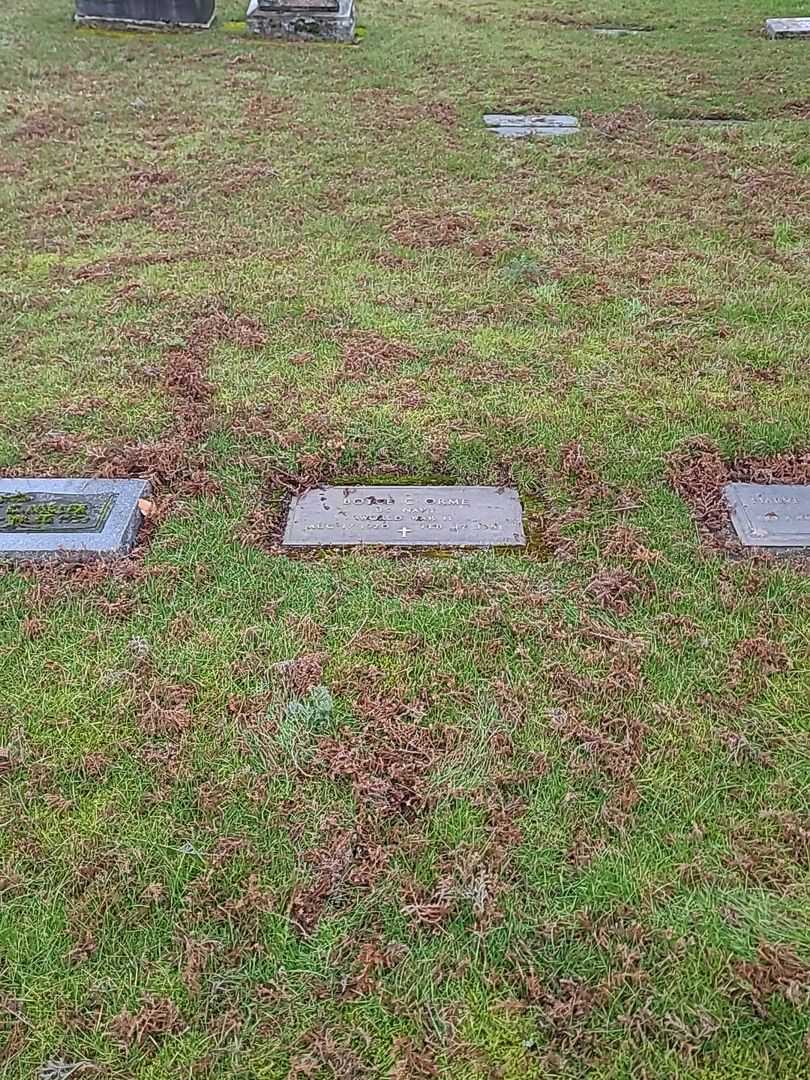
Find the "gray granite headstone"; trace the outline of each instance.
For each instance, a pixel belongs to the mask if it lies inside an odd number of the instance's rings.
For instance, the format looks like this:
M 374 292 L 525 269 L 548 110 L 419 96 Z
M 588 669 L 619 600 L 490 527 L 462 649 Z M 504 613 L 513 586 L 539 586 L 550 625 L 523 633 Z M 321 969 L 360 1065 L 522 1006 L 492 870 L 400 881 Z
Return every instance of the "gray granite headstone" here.
M 772 39 L 785 38 L 810 37 L 810 18 L 802 17 L 800 18 L 773 18 L 766 20 L 765 26 L 768 37 Z
M 62 478 L 0 478 L 0 559 L 37 560 L 60 557 L 74 561 L 84 561 L 97 557 L 123 555 L 131 550 L 143 519 L 138 506 L 139 500 L 149 495 L 149 484 L 142 480 L 69 479 Z
M 468 547 L 523 546 L 525 541 L 519 495 L 514 489 L 477 486 L 395 486 L 348 486 L 311 489 L 293 499 L 282 544 L 286 547 L 377 545 L 404 547 Z
M 75 20 L 78 24 L 115 29 L 169 29 L 173 28 L 196 29 L 208 29 L 214 20 L 215 0 L 76 0 Z
M 354 0 L 250 0 L 246 15 L 247 27 L 251 32 L 265 37 L 298 40 L 319 40 L 351 43 L 355 40 L 356 16 Z
M 578 119 L 574 116 L 550 114 L 485 114 L 483 118 L 485 125 L 497 135 L 504 138 L 522 138 L 539 135 L 551 137 L 576 134 L 580 131 Z
M 743 545 L 749 547 L 783 549 L 810 549 L 810 485 L 731 483 L 724 487 L 724 494 L 731 513 L 731 520 L 738 537 Z

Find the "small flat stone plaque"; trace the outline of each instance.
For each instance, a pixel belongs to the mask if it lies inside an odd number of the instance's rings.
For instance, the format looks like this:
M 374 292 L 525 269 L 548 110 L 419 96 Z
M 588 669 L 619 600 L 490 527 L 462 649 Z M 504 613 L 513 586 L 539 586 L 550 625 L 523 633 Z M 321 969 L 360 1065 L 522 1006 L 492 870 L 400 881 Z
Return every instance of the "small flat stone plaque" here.
M 485 114 L 483 118 L 485 125 L 497 135 L 504 138 L 523 138 L 537 135 L 554 137 L 580 133 L 578 118 L 568 115 L 544 114 Z
M 149 494 L 149 483 L 139 480 L 68 479 L 62 478 L 0 479 L 0 559 L 37 560 L 58 557 L 79 561 L 96 557 L 126 554 L 133 546 L 142 518 L 137 502 Z
M 731 511 L 732 524 L 742 544 L 747 547 L 787 549 L 810 549 L 810 485 L 732 483 L 725 486 L 724 494 Z
M 709 127 L 729 127 L 745 125 L 751 122 L 743 117 L 717 117 L 705 116 L 703 117 L 669 117 L 663 118 L 663 122 L 677 125 L 700 126 Z
M 810 36 L 810 18 L 774 18 L 766 20 L 766 32 L 769 38 L 774 39 L 779 38 L 806 37 Z
M 293 499 L 282 544 L 287 547 L 378 545 L 404 547 L 470 547 L 525 546 L 521 503 L 515 489 L 478 486 L 348 486 L 311 489 Z
M 628 27 L 610 26 L 600 26 L 591 28 L 593 33 L 608 36 L 615 36 L 636 35 L 651 32 L 654 28 L 640 26 L 636 27 L 626 26 Z

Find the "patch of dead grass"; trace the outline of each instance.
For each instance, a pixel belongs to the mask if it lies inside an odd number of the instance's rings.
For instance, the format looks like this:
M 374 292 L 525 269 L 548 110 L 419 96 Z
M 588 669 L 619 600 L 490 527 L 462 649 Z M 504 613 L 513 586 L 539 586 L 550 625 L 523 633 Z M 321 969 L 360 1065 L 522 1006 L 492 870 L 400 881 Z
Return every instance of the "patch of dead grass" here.
M 465 240 L 474 228 L 474 222 L 470 215 L 448 211 L 437 213 L 425 211 L 411 210 L 400 213 L 388 227 L 386 231 L 391 239 L 404 246 L 420 249 L 437 249 L 460 244 Z
M 400 342 L 391 341 L 376 333 L 368 331 L 354 331 L 342 340 L 342 365 L 344 374 L 352 378 L 362 378 L 372 375 L 389 376 L 398 372 L 403 364 L 418 359 L 419 355 L 416 350 Z
M 35 146 L 53 142 L 62 142 L 75 138 L 78 130 L 77 121 L 62 109 L 54 106 L 47 106 L 33 111 L 25 116 L 14 132 L 13 139 Z
M 179 1034 L 187 1028 L 178 1006 L 169 998 L 146 994 L 142 999 L 139 1007 L 134 1013 L 125 1008 L 110 1020 L 107 1028 L 110 1038 L 128 1048 L 134 1046 L 155 1048 L 165 1037 Z
M 768 1005 L 773 997 L 779 997 L 796 1006 L 806 1003 L 810 994 L 810 967 L 796 955 L 794 951 L 786 946 L 762 941 L 758 948 L 756 961 L 737 961 L 731 966 L 741 989 L 748 999 L 754 1011 L 765 1020 L 769 1016 Z

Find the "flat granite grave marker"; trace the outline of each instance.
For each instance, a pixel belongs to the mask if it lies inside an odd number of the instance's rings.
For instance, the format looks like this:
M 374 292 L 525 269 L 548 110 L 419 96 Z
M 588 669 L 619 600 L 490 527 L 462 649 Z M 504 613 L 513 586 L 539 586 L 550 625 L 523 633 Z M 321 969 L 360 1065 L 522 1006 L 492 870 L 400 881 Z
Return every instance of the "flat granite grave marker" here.
M 114 29 L 208 29 L 214 20 L 215 0 L 76 0 L 75 22 L 82 25 Z
M 373 545 L 405 547 L 485 547 L 526 545 L 519 494 L 513 489 L 478 486 L 393 486 L 349 486 L 310 489 L 293 500 L 282 543 L 283 547 L 307 547 Z
M 351 42 L 355 41 L 356 19 L 354 0 L 250 0 L 246 17 L 247 27 L 252 33 L 271 38 L 317 40 Z
M 773 18 L 766 20 L 765 27 L 769 39 L 810 37 L 810 18 Z
M 149 494 L 149 483 L 139 480 L 69 479 L 59 478 L 0 479 L 0 559 L 37 560 L 60 557 L 78 562 L 98 557 L 122 555 L 131 551 L 143 519 L 137 503 Z
M 731 127 L 749 124 L 751 121 L 745 118 L 739 117 L 734 117 L 704 116 L 702 117 L 666 117 L 662 118 L 663 122 L 672 124 L 681 125 L 713 127 Z
M 523 138 L 537 135 L 553 137 L 580 133 L 578 118 L 569 115 L 537 114 L 521 115 L 517 114 L 485 114 L 483 118 L 485 125 L 497 135 L 504 138 Z
M 724 494 L 731 511 L 731 520 L 738 537 L 745 547 L 784 549 L 810 549 L 810 485 L 731 483 L 724 486 Z
M 654 28 L 641 26 L 632 27 L 628 26 L 624 27 L 616 26 L 596 26 L 591 28 L 593 33 L 608 36 L 615 36 L 636 35 L 651 32 Z

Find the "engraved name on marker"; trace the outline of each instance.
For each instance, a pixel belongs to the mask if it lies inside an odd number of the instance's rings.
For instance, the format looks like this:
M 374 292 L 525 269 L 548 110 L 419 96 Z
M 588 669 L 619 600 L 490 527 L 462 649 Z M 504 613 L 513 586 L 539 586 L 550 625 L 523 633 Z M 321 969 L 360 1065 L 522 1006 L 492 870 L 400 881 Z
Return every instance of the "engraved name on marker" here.
M 74 495 L 45 491 L 39 492 L 10 492 L 0 494 L 0 532 L 8 533 L 23 532 L 39 532 L 43 533 L 60 532 L 101 532 L 115 501 L 115 497 L 111 495 L 91 495 L 78 498 Z
M 312 489 L 293 499 L 282 544 L 287 547 L 375 545 L 415 547 L 498 546 L 523 546 L 525 541 L 520 500 L 515 489 L 478 486 L 452 487 L 404 486 L 348 486 Z
M 27 561 L 54 558 L 82 561 L 92 558 L 125 555 L 133 548 L 143 518 L 138 503 L 149 495 L 150 487 L 147 481 L 86 478 L 0 478 L 0 559 Z

